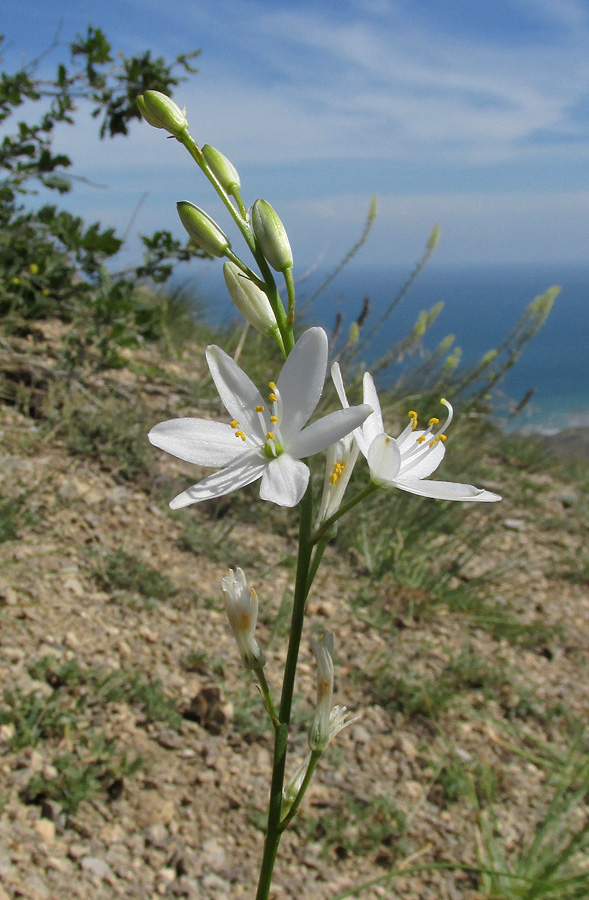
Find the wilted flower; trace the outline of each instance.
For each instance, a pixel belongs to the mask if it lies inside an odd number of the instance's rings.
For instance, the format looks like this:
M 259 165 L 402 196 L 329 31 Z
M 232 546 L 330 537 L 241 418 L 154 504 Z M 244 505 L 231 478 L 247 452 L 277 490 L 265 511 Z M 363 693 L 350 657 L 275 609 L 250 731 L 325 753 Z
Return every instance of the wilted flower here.
M 313 638 L 311 640 L 311 647 L 317 663 L 317 695 L 315 715 L 309 731 L 308 740 L 310 751 L 323 751 L 329 742 L 329 727 L 332 704 L 334 674 L 333 659 L 334 641 L 332 633 L 327 632 L 321 643 Z
M 231 628 L 246 668 L 261 668 L 265 663 L 265 658 L 254 636 L 257 621 L 258 609 L 258 599 L 256 593 L 253 589 L 249 589 L 243 570 L 238 567 L 235 572 L 229 568 L 229 574 L 222 579 L 222 586 L 226 611 Z

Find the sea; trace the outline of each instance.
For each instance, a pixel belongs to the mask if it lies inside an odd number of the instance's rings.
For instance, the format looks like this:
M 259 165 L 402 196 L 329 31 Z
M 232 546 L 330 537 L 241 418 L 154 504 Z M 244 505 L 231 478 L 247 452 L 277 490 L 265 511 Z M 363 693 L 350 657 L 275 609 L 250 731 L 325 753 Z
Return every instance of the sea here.
M 556 284 L 562 288 L 542 329 L 523 347 L 519 359 L 495 388 L 493 398 L 498 420 L 507 430 L 557 432 L 565 428 L 589 426 L 589 265 L 576 264 L 510 265 L 444 265 L 431 263 L 422 270 L 383 327 L 363 346 L 360 359 L 368 368 L 412 328 L 420 312 L 442 302 L 444 308 L 423 339 L 423 354 L 451 334 L 462 351 L 461 365 L 466 368 L 476 364 L 486 352 L 497 347 L 518 322 L 530 301 Z M 361 312 L 366 297 L 371 307 L 363 331 L 367 334 L 406 283 L 412 268 L 365 266 L 352 262 L 314 300 L 308 302 L 329 272 L 316 269 L 297 283 L 297 305 L 307 323 L 321 324 L 331 333 L 339 313 L 343 319 L 340 333 L 346 334 Z M 195 275 L 194 289 L 217 324 L 228 321 L 236 314 L 226 294 L 220 266 L 210 264 Z M 530 391 L 532 396 L 518 415 L 510 419 L 510 413 Z M 399 367 L 379 377 L 392 384 L 401 373 Z M 420 360 L 413 355 L 405 364 L 414 367 Z

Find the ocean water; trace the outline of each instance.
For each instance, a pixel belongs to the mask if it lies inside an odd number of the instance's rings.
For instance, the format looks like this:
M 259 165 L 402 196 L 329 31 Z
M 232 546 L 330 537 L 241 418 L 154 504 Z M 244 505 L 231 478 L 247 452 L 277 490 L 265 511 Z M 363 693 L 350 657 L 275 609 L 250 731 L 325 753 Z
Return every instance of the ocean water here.
M 455 345 L 462 347 L 462 363 L 467 366 L 476 363 L 484 353 L 498 345 L 515 325 L 532 299 L 553 285 L 560 285 L 562 289 L 543 328 L 524 348 L 519 360 L 498 385 L 497 402 L 506 412 L 509 400 L 516 404 L 529 390 L 535 390 L 532 400 L 510 424 L 511 428 L 552 431 L 573 426 L 589 426 L 589 265 L 440 266 L 432 263 L 422 271 L 400 304 L 363 352 L 363 359 L 368 366 L 411 329 L 420 311 L 442 301 L 445 306 L 424 340 L 425 347 L 434 348 L 447 334 L 455 335 Z M 365 296 L 370 300 L 370 317 L 365 327 L 376 321 L 406 281 L 410 269 L 365 267 L 353 264 L 345 268 L 309 308 L 306 301 L 321 282 L 326 272 L 317 272 L 297 286 L 297 302 L 308 320 L 332 329 L 338 312 L 344 317 L 344 332 L 360 313 Z M 220 267 L 212 265 L 198 275 L 197 289 L 208 309 L 214 308 L 217 321 L 233 316 L 231 303 L 226 296 Z

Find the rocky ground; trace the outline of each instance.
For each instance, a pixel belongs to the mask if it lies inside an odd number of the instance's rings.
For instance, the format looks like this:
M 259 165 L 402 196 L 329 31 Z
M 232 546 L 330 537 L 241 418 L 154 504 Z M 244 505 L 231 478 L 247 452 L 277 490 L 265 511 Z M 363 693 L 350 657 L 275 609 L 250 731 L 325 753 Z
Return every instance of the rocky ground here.
M 147 349 L 135 354 L 126 369 L 94 375 L 63 388 L 52 352 L 50 322 L 35 340 L 6 342 L 0 420 L 0 675 L 5 695 L 0 705 L 0 897 L 32 900 L 185 897 L 206 900 L 254 897 L 270 771 L 271 741 L 254 685 L 240 664 L 223 612 L 219 583 L 228 565 L 242 565 L 261 599 L 260 643 L 266 648 L 268 681 L 276 688 L 285 648 L 284 598 L 293 582 L 294 529 L 286 515 L 276 514 L 270 524 L 254 489 L 239 498 L 171 515 L 166 502 L 195 476 L 194 469 L 148 449 L 117 454 L 117 428 L 143 431 L 164 417 L 195 412 L 189 382 L 203 372 L 195 350 L 172 362 Z M 340 735 L 321 762 L 299 817 L 282 842 L 272 897 L 324 900 L 395 870 L 408 870 L 393 882 L 376 883 L 358 896 L 421 900 L 472 900 L 486 896 L 480 875 L 455 867 L 489 863 L 483 822 L 496 815 L 495 830 L 510 860 L 526 846 L 569 755 L 581 746 L 589 695 L 586 648 L 589 619 L 587 536 L 589 518 L 580 475 L 538 467 L 496 448 L 485 486 L 502 488 L 503 503 L 468 512 L 477 552 L 441 588 L 408 578 L 373 581 L 360 552 L 332 545 L 313 589 L 298 681 L 289 772 L 304 754 L 315 689 L 308 635 L 325 627 L 336 634 L 336 701 L 362 713 L 361 720 Z M 443 535 L 431 548 L 432 566 L 445 551 Z M 410 869 L 441 862 L 450 868 Z

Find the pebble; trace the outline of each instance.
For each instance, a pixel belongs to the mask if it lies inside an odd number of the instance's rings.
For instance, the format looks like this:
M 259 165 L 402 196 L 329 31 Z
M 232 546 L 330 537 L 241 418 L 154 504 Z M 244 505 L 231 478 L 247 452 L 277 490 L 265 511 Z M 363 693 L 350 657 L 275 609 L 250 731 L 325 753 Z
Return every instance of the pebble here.
M 84 871 L 93 876 L 101 880 L 114 877 L 112 871 L 106 861 L 96 857 L 86 856 L 81 859 L 81 866 Z
M 50 820 L 45 818 L 41 818 L 33 824 L 33 828 L 45 843 L 52 843 L 55 838 L 55 824 Z

